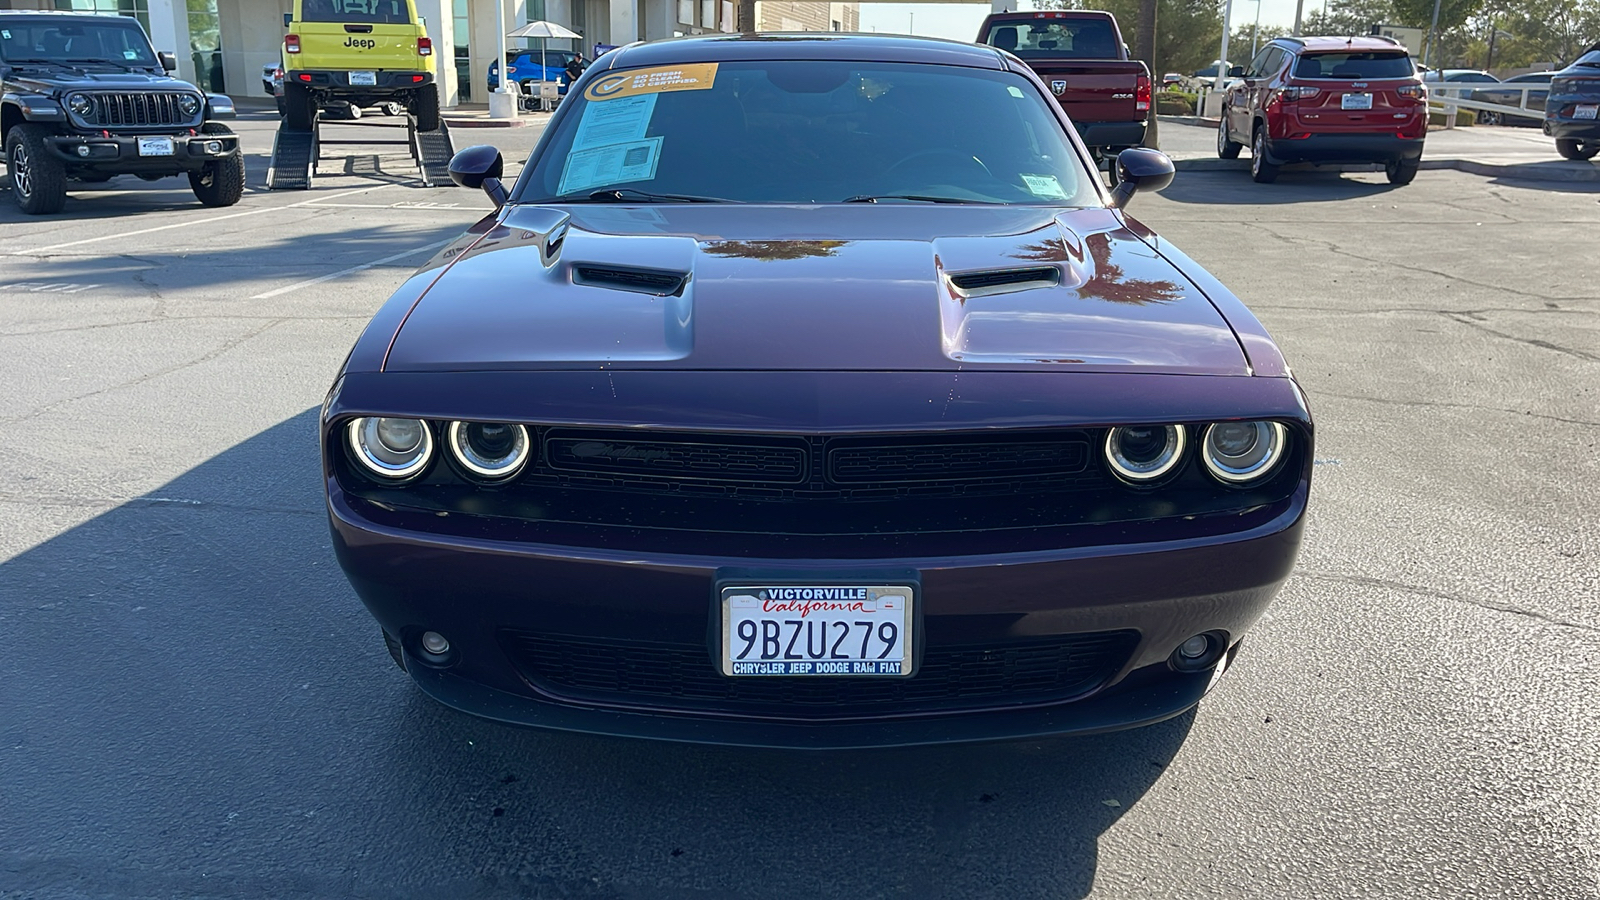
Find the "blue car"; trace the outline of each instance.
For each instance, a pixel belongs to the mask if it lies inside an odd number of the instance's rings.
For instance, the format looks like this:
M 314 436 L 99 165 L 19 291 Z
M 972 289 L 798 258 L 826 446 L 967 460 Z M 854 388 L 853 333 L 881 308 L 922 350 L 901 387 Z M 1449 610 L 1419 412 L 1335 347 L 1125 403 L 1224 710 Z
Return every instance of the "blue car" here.
M 508 72 L 512 80 L 520 84 L 529 81 L 540 82 L 540 50 L 513 50 L 507 53 Z M 572 50 L 544 50 L 544 80 L 561 84 L 560 90 L 564 95 L 567 82 L 565 67 L 574 55 Z M 491 61 L 486 82 L 491 92 L 499 88 L 499 60 Z

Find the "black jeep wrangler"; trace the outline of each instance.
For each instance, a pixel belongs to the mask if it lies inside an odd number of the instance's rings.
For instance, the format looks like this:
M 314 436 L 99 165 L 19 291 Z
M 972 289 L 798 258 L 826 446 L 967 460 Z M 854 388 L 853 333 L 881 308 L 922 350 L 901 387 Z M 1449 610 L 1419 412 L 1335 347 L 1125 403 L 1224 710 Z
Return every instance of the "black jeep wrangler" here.
M 231 206 L 242 197 L 245 173 L 238 139 L 228 127 L 210 120 L 235 116 L 232 100 L 223 95 L 206 93 L 166 73 L 177 68 L 172 53 L 156 54 L 137 20 L 120 16 L 73 13 L 0 11 L 0 130 L 14 199 L 26 214 L 54 213 L 62 209 L 70 182 L 100 183 L 122 173 L 152 180 L 186 173 L 196 197 L 206 206 Z

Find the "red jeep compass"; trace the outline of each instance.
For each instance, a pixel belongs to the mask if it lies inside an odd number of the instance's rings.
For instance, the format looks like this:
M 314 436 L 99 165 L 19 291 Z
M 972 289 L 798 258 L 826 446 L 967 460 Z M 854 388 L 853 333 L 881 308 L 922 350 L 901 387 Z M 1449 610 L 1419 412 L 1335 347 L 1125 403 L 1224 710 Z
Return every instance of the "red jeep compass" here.
M 1257 182 L 1273 182 L 1281 165 L 1300 162 L 1317 163 L 1384 162 L 1389 182 L 1400 185 L 1411 182 L 1419 167 L 1427 125 L 1426 91 L 1405 48 L 1387 37 L 1283 37 L 1267 44 L 1227 91 L 1218 132 L 1218 155 L 1236 159 L 1245 143 L 1252 148 L 1252 175 Z

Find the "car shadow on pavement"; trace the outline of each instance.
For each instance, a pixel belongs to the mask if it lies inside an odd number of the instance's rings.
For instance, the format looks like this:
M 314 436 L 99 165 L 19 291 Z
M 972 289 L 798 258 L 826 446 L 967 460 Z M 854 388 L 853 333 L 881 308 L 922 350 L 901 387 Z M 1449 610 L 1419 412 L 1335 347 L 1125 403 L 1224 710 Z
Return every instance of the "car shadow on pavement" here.
M 1163 198 L 1177 202 L 1206 205 L 1237 205 L 1270 206 L 1284 204 L 1334 202 L 1380 196 L 1401 188 L 1384 182 L 1382 173 L 1344 173 L 1330 168 L 1286 168 L 1273 184 L 1257 184 L 1251 178 L 1247 168 L 1236 171 L 1181 171 L 1170 185 L 1158 192 Z
M 6 712 L 0 716 L 0 888 L 51 896 L 456 897 L 1083 897 L 1094 885 L 1100 838 L 1154 786 L 1187 737 L 1194 713 L 1137 731 L 1073 739 L 855 752 L 798 753 L 667 744 L 515 729 L 453 712 L 424 697 L 388 659 L 377 627 L 348 587 L 329 548 L 316 445 L 316 409 L 310 409 L 202 462 L 135 500 L 98 499 L 95 487 L 74 485 L 57 496 L 0 493 L 0 517 L 52 536 L 0 564 L 0 624 L 11 645 L 0 661 Z

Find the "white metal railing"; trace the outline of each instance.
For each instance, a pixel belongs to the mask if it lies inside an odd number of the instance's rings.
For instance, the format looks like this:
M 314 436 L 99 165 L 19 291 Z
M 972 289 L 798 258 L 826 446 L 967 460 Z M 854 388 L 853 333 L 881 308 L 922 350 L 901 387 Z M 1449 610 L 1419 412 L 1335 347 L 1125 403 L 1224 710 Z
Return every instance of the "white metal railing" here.
M 1430 110 L 1441 109 L 1445 115 L 1445 129 L 1454 129 L 1458 109 L 1540 119 L 1544 117 L 1543 109 L 1529 108 L 1529 94 L 1536 91 L 1549 92 L 1549 84 L 1528 83 L 1518 84 L 1484 82 L 1425 82 Z M 1470 95 L 1477 91 L 1491 91 L 1517 92 L 1521 98 L 1517 105 L 1500 104 L 1470 99 Z

